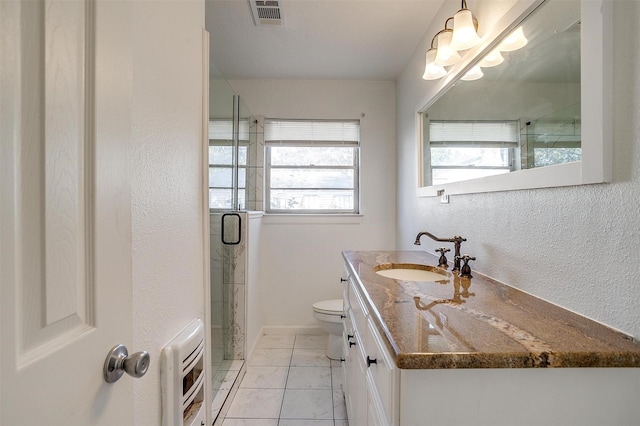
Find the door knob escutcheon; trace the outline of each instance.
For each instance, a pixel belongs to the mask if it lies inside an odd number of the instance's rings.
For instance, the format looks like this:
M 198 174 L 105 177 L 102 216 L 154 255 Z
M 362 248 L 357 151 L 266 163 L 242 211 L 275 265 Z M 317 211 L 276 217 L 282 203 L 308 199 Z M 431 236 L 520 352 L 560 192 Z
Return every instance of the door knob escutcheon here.
M 104 368 L 104 378 L 107 383 L 112 383 L 117 381 L 125 372 L 131 376 L 137 378 L 143 377 L 148 370 L 150 362 L 150 355 L 145 351 L 140 351 L 129 356 L 126 346 L 122 345 L 116 345 L 109 352 L 105 361 Z

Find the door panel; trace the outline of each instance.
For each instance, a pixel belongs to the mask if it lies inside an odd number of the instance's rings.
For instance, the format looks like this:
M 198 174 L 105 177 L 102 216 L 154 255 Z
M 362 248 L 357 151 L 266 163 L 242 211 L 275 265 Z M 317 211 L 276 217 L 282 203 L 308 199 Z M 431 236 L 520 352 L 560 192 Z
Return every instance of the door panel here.
M 0 1 L 3 40 L 0 46 L 3 59 L 0 75 L 2 111 L 0 173 L 0 267 L 2 271 L 1 310 L 1 390 L 0 424 L 107 425 L 133 424 L 132 378 L 126 377 L 114 384 L 104 383 L 102 368 L 109 349 L 119 343 L 130 344 L 132 336 L 131 303 L 131 239 L 129 162 L 131 99 L 130 6 L 124 2 L 80 1 Z
M 86 56 L 84 50 L 88 36 L 81 25 L 85 20 L 86 6 L 78 1 L 46 5 L 41 2 L 26 3 L 24 8 L 32 18 L 21 20 L 25 46 L 21 49 L 22 71 L 22 133 L 17 171 L 17 211 L 16 234 L 20 242 L 16 265 L 21 284 L 17 289 L 16 318 L 21 325 L 18 329 L 18 365 L 22 366 L 91 330 L 93 325 L 93 260 L 88 249 L 94 244 L 90 225 L 92 212 L 88 185 L 93 162 L 84 155 L 92 151 L 93 137 L 85 130 L 92 117 L 85 117 L 87 88 L 85 82 Z

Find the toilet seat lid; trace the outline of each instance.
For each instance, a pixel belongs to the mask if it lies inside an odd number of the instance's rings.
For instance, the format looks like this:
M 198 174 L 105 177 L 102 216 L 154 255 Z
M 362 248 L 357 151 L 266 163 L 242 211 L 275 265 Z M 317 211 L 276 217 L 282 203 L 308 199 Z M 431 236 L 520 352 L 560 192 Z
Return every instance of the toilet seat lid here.
M 342 314 L 344 310 L 343 299 L 334 299 L 332 300 L 319 301 L 313 304 L 313 309 L 317 312 L 325 313 L 330 314 Z

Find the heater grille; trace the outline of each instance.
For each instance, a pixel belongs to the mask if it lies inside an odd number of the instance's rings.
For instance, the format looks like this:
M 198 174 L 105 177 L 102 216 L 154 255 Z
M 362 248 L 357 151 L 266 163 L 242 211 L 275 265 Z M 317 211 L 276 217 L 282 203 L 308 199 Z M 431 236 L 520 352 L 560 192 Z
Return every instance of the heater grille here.
M 250 3 L 254 21 L 256 26 L 273 25 L 282 25 L 284 21 L 284 16 L 282 12 L 282 2 L 278 0 L 250 0 Z

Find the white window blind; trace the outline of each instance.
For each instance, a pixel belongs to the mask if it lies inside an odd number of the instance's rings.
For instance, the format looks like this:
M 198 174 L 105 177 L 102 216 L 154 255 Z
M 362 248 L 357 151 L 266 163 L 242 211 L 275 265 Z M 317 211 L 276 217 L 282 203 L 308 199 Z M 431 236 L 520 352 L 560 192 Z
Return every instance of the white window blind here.
M 359 141 L 359 121 L 355 120 L 338 121 L 308 120 L 277 120 L 271 119 L 265 121 L 265 143 L 268 145 L 283 145 L 290 146 L 321 145 L 325 146 L 334 144 L 347 145 L 358 145 Z
M 221 120 L 217 119 L 215 120 L 210 120 L 208 131 L 210 140 L 233 140 L 233 125 L 232 120 Z M 239 122 L 239 140 L 244 141 L 249 140 L 249 122 L 245 120 Z
M 442 145 L 462 147 L 467 146 L 500 147 L 517 147 L 519 142 L 519 121 L 449 121 L 431 120 L 429 123 L 429 140 L 431 145 Z

